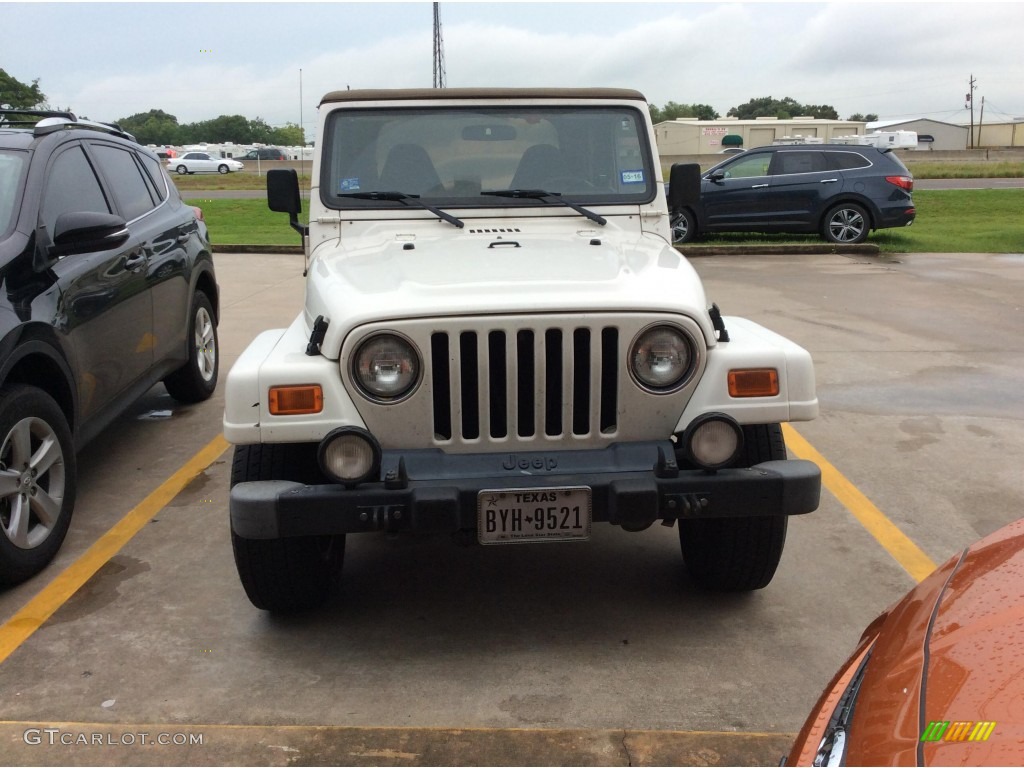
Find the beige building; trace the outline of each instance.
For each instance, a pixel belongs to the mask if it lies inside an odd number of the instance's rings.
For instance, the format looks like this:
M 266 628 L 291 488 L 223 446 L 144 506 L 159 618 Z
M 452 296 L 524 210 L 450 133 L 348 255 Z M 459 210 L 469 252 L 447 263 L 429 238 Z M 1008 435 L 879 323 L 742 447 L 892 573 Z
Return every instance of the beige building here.
M 827 142 L 837 136 L 861 135 L 865 133 L 865 123 L 837 120 L 816 119 L 811 117 L 797 117 L 792 119 L 760 118 L 749 120 L 726 118 L 710 121 L 693 118 L 682 118 L 655 124 L 655 131 L 659 152 L 664 160 L 676 156 L 708 155 L 716 154 L 729 147 L 750 148 L 769 145 L 775 141 L 789 137 L 800 137 L 818 139 Z

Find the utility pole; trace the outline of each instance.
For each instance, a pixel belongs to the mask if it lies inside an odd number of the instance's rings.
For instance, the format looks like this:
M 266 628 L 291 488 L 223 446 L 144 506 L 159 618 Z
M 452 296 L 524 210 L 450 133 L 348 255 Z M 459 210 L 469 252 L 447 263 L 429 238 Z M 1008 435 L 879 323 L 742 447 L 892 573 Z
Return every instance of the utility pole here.
M 443 41 L 438 2 L 433 2 L 433 88 L 446 88 L 446 78 L 443 45 Z
M 971 117 L 970 118 L 970 148 L 973 149 L 975 147 L 974 126 L 973 91 L 978 87 L 972 73 L 969 80 L 969 90 L 966 96 L 966 101 L 965 108 L 970 108 Z

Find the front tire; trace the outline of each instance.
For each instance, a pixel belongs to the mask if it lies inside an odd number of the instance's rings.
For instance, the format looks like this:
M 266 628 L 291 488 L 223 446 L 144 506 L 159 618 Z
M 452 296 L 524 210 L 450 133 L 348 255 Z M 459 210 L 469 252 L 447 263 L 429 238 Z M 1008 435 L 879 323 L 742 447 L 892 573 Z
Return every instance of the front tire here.
M 67 533 L 74 506 L 76 486 L 76 462 L 71 434 L 64 412 L 46 392 L 34 387 L 18 384 L 0 392 L 0 532 L 0 584 L 17 584 L 40 572 L 55 556 Z
M 183 403 L 195 403 L 208 399 L 213 393 L 217 385 L 219 369 L 219 352 L 216 321 L 210 300 L 203 291 L 197 291 L 193 300 L 188 329 L 189 349 L 188 362 L 164 379 L 164 384 L 171 396 Z
M 866 240 L 870 229 L 870 223 L 868 215 L 864 208 L 854 203 L 845 203 L 836 206 L 829 210 L 825 217 L 822 229 L 822 235 L 825 240 L 835 244 L 858 244 Z
M 288 613 L 312 609 L 322 604 L 328 597 L 340 574 L 344 558 L 345 536 L 311 536 L 274 539 L 245 539 L 231 529 L 232 547 L 237 570 L 245 592 L 255 608 L 272 612 Z M 285 444 L 237 445 L 234 455 L 231 479 L 232 486 L 239 482 L 276 479 L 309 480 L 310 463 L 301 446 Z
M 785 543 L 788 521 L 788 516 L 746 517 L 679 520 L 679 535 L 685 566 L 693 581 L 700 587 L 714 591 L 741 592 L 762 589 L 770 583 L 779 564 Z M 786 459 L 786 450 L 780 424 L 744 426 L 744 457 L 736 466 L 748 467 L 765 461 Z
M 230 170 L 226 164 L 222 164 L 218 166 L 218 172 L 221 174 L 227 174 Z
M 685 210 L 673 212 L 670 218 L 670 224 L 672 232 L 672 241 L 673 245 L 677 245 L 690 242 L 696 238 L 696 223 L 692 213 Z

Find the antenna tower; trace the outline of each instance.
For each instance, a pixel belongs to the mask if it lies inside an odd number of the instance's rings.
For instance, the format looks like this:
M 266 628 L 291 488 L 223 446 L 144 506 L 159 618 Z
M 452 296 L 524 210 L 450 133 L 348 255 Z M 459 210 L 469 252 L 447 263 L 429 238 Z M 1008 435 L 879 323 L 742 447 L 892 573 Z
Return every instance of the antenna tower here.
M 443 47 L 443 40 L 439 10 L 439 3 L 433 2 L 433 88 L 446 88 L 446 80 L 445 65 Z

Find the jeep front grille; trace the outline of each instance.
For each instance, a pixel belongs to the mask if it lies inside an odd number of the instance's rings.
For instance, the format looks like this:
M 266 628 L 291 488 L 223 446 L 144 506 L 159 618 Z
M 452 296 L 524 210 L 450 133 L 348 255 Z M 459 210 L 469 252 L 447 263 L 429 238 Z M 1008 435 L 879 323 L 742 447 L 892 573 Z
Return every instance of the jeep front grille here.
M 446 453 L 480 453 L 500 451 L 566 450 L 603 447 L 620 442 L 670 438 L 700 378 L 706 358 L 699 326 L 692 319 L 676 314 L 647 312 L 549 313 L 539 315 L 519 314 L 411 318 L 365 324 L 347 335 L 341 351 L 342 375 L 363 423 L 385 450 L 439 449 Z M 422 355 L 423 375 L 412 395 L 391 404 L 364 398 L 352 377 L 351 360 L 362 341 L 376 333 L 395 333 L 409 340 Z M 679 390 L 663 394 L 648 392 L 635 383 L 627 367 L 628 349 L 643 329 L 657 322 L 679 325 L 692 338 L 697 357 L 691 381 Z
M 615 326 L 589 328 L 540 327 L 432 333 L 430 344 L 434 432 L 436 441 L 530 439 L 541 435 L 547 438 L 590 435 L 594 430 L 608 436 L 617 430 L 618 391 L 620 371 L 619 332 Z

